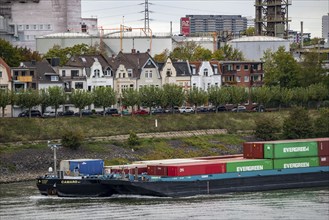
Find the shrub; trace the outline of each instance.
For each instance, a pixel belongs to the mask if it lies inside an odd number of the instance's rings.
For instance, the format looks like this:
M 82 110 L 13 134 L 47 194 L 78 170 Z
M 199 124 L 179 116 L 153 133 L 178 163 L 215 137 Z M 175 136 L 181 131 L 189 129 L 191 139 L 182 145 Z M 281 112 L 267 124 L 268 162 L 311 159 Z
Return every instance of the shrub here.
M 278 119 L 272 116 L 263 116 L 256 119 L 255 120 L 255 124 L 256 126 L 255 131 L 255 135 L 256 137 L 266 141 L 273 140 L 275 140 L 279 138 L 279 134 L 281 130 L 281 125 Z
M 315 119 L 314 124 L 314 133 L 316 137 L 329 137 L 329 109 L 320 109 L 320 116 Z
M 129 135 L 128 142 L 129 145 L 132 146 L 138 145 L 140 142 L 140 140 L 136 133 L 131 131 Z
M 308 113 L 304 108 L 300 107 L 296 107 L 289 113 L 289 117 L 284 120 L 283 127 L 283 132 L 284 138 L 290 139 L 294 139 L 305 138 L 313 137 L 313 124 L 311 119 Z
M 77 130 L 66 130 L 63 132 L 62 139 L 62 143 L 63 147 L 65 147 L 76 150 L 80 147 L 82 142 L 84 138 L 83 131 L 79 129 Z

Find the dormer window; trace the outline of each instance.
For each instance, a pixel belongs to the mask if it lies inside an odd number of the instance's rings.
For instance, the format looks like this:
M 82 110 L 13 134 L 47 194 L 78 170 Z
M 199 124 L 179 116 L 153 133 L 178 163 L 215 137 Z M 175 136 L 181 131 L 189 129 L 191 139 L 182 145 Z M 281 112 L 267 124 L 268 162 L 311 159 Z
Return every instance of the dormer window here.
M 172 74 L 171 69 L 167 69 L 166 74 L 167 77 L 170 77 Z
M 57 76 L 51 76 L 51 81 L 59 81 L 59 77 Z
M 204 70 L 204 76 L 208 76 L 208 69 L 206 67 Z
M 132 69 L 127 69 L 128 75 L 128 77 L 132 77 L 132 73 L 133 73 Z
M 95 69 L 94 72 L 94 76 L 92 77 L 96 77 L 99 78 L 100 76 L 100 70 L 99 69 Z

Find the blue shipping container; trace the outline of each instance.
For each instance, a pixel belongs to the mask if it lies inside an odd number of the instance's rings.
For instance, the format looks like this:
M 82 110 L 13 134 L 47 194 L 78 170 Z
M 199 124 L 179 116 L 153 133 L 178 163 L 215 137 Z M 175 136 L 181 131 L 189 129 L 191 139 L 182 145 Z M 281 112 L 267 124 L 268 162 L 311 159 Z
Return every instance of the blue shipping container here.
M 103 160 L 97 159 L 78 159 L 76 160 L 71 160 L 69 161 L 70 171 L 73 172 L 74 172 L 75 169 L 78 169 L 79 174 L 82 175 L 99 175 L 103 174 L 104 162 Z

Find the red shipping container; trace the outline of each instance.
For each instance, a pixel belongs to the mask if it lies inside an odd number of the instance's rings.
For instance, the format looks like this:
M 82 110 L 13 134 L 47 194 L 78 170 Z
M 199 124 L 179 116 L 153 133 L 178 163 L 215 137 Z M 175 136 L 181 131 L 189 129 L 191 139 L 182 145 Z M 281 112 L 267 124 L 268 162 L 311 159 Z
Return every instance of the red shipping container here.
M 319 138 L 317 139 L 318 147 L 318 155 L 321 156 L 329 156 L 329 138 Z
M 329 156 L 324 156 L 326 157 L 320 157 L 319 160 L 320 166 L 329 166 Z
M 219 173 L 225 173 L 226 171 L 226 163 L 191 163 L 187 164 L 175 164 L 167 165 L 168 167 L 168 176 L 184 176 L 199 175 L 203 175 Z
M 244 143 L 243 144 L 243 152 L 244 158 L 253 159 L 263 159 L 264 157 L 264 143 L 262 142 L 246 142 Z
M 148 165 L 147 167 L 147 171 L 148 175 L 164 176 L 167 176 L 167 166 L 165 165 Z

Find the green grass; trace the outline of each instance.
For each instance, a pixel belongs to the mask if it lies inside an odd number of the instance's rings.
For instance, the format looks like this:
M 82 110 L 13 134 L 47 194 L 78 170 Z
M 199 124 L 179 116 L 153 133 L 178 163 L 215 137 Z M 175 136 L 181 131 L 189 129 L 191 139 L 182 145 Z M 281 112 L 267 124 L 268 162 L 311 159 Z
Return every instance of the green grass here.
M 251 113 L 238 113 L 226 112 L 203 114 L 188 114 L 184 115 L 180 114 L 171 114 L 151 116 L 143 116 L 105 117 L 97 116 L 80 118 L 76 117 L 50 118 L 0 118 L 0 143 L 23 141 L 46 140 L 61 139 L 62 135 L 65 130 L 81 130 L 86 138 L 118 135 L 127 134 L 131 131 L 135 133 L 161 132 L 168 131 L 196 130 L 199 129 L 226 129 L 231 133 L 235 133 L 238 131 L 246 131 L 254 130 L 255 126 L 255 119 L 263 115 L 271 115 L 281 121 L 289 114 L 286 110 L 279 112 Z M 310 117 L 317 117 L 318 111 L 313 111 Z M 155 118 L 158 122 L 158 127 L 155 127 Z

